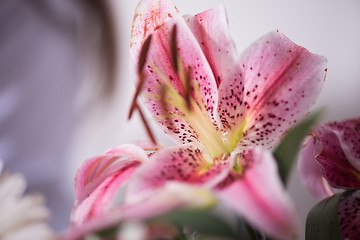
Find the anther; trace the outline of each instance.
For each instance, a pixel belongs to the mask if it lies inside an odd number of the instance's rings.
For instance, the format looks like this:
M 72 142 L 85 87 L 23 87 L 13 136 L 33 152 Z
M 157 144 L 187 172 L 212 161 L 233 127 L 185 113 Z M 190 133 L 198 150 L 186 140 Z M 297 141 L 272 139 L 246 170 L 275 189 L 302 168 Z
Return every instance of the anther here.
M 135 107 L 138 111 L 140 115 L 140 117 L 145 127 L 147 133 L 149 137 L 154 145 L 157 145 L 157 143 L 153 134 L 150 127 L 147 122 L 143 113 L 141 109 L 138 105 L 136 102 Z
M 139 58 L 138 65 L 138 74 L 141 74 L 143 70 L 144 66 L 146 62 L 147 56 L 149 49 L 151 41 L 152 35 L 149 35 L 145 41 L 144 42 L 142 46 Z
M 192 75 L 191 77 L 192 72 L 192 68 L 189 66 L 187 73 L 186 71 L 185 84 L 185 97 L 186 105 L 188 110 L 191 111 L 191 103 L 192 85 Z
M 128 118 L 129 120 L 132 116 L 133 112 L 135 109 L 137 104 L 136 102 L 139 95 L 142 89 L 144 83 L 145 77 L 144 73 L 140 73 L 138 82 L 137 87 L 135 93 L 133 97 L 132 103 L 129 112 Z
M 175 24 L 172 29 L 171 36 L 171 52 L 173 65 L 175 72 L 178 72 L 178 60 L 177 43 L 177 27 Z

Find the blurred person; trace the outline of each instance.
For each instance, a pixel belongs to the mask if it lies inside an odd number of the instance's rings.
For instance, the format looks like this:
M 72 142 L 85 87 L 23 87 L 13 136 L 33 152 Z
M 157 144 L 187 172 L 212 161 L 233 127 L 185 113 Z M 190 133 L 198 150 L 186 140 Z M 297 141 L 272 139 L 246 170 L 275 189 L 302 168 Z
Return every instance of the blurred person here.
M 94 85 L 93 89 L 103 89 L 96 99 L 102 98 L 103 101 L 110 101 L 111 92 L 115 84 L 116 53 L 112 19 L 108 2 L 103 0 L 83 0 L 79 1 L 65 0 L 61 1 L 53 0 L 1 0 L 0 5 L 0 156 L 5 162 L 4 169 L 14 172 L 21 172 L 28 180 L 27 192 L 40 192 L 45 195 L 49 207 L 52 211 L 51 223 L 56 230 L 63 230 L 68 226 L 70 213 L 73 202 L 73 197 L 66 185 L 66 161 L 75 129 L 84 116 L 83 112 L 75 108 L 75 104 L 78 100 L 81 90 L 85 85 Z M 98 82 L 92 82 L 88 79 L 82 83 L 84 64 L 97 64 L 98 74 L 92 77 Z M 87 54 L 89 50 L 94 53 Z

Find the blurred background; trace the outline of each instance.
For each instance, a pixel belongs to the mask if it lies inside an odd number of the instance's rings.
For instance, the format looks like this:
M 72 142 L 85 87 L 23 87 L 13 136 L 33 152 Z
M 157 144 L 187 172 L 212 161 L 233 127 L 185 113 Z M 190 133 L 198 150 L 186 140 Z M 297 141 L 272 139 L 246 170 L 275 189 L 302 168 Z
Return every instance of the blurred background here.
M 128 55 L 132 18 L 138 0 L 62 0 L 1 0 L 0 5 L 0 157 L 5 163 L 5 169 L 15 172 L 21 172 L 28 178 L 29 192 L 40 191 L 46 195 L 48 204 L 53 212 L 52 224 L 58 230 L 64 230 L 68 225 L 68 219 L 73 201 L 73 190 L 75 171 L 84 159 L 102 153 L 113 146 L 146 138 L 145 132 L 136 114 L 131 121 L 127 121 L 127 114 L 134 88 L 134 77 L 129 74 Z M 360 27 L 360 2 L 356 0 L 335 1 L 321 0 L 315 2 L 310 0 L 297 1 L 275 0 L 271 1 L 227 0 L 173 0 L 182 14 L 195 14 L 222 3 L 227 10 L 231 32 L 239 54 L 255 40 L 274 29 L 278 29 L 299 45 L 328 58 L 328 74 L 324 88 L 315 108 L 326 107 L 327 114 L 323 121 L 341 120 L 360 116 Z M 307 212 L 317 202 L 304 190 L 295 171 L 290 186 L 291 195 L 298 205 L 303 229 Z M 155 130 L 160 140 L 168 142 L 167 138 Z

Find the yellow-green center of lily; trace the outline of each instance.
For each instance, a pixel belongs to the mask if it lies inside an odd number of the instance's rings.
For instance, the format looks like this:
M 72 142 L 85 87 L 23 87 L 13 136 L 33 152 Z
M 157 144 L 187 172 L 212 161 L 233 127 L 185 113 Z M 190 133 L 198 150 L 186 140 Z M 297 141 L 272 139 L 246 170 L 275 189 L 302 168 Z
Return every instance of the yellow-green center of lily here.
M 230 132 L 225 131 L 219 124 L 212 120 L 203 102 L 201 97 L 199 84 L 191 84 L 194 82 L 191 78 L 190 74 L 186 74 L 180 59 L 178 59 L 178 76 L 182 84 L 183 89 L 182 94 L 178 91 L 167 77 L 152 63 L 152 67 L 161 80 L 160 87 L 160 94 L 149 96 L 160 101 L 163 109 L 163 114 L 158 117 L 164 118 L 168 121 L 168 125 L 172 125 L 172 118 L 180 118 L 188 123 L 197 135 L 198 140 L 204 148 L 206 155 L 207 155 L 206 160 L 213 164 L 215 159 L 220 159 L 226 157 L 236 148 L 237 144 L 243 136 L 243 131 L 246 123 L 242 124 Z M 176 112 L 169 113 L 168 108 L 169 107 L 175 108 Z

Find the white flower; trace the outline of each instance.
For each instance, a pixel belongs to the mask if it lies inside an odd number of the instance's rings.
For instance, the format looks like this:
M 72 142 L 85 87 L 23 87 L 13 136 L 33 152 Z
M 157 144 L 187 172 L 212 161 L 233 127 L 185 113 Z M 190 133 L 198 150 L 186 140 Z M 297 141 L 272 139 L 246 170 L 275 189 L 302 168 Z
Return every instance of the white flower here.
M 46 222 L 49 217 L 49 211 L 44 205 L 44 200 L 41 195 L 34 194 L 30 195 L 23 195 L 26 187 L 26 182 L 22 175 L 5 173 L 1 174 L 2 170 L 2 162 L 0 159 L 0 240 L 23 240 L 27 239 L 46 240 L 51 240 L 56 238 L 54 232 L 49 227 Z

